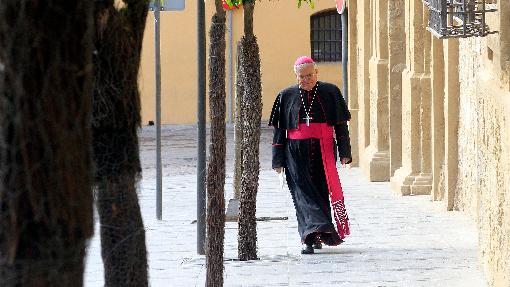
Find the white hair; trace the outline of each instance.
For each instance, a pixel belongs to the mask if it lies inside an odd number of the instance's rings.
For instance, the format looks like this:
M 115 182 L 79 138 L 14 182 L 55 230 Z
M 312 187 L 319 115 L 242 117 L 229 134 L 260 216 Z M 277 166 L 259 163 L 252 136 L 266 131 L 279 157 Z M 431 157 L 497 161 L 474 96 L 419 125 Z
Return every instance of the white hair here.
M 312 63 L 304 63 L 297 65 L 293 66 L 294 72 L 295 73 L 297 74 L 297 71 L 304 67 L 308 65 L 313 65 L 314 69 L 318 68 L 317 67 L 316 63 L 314 62 Z

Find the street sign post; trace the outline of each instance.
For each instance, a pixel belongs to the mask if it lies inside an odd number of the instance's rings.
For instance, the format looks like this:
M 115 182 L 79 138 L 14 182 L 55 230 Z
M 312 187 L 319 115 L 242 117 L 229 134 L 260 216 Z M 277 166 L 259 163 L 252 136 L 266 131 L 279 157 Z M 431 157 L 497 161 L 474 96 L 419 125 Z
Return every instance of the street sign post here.
M 335 0 L 338 13 L 341 15 L 342 33 L 341 38 L 342 36 L 342 67 L 343 97 L 348 105 L 348 19 L 348 15 L 346 7 L 346 0 Z
M 149 10 L 154 11 L 155 27 L 155 77 L 156 93 L 155 97 L 156 107 L 156 163 L 156 216 L 158 220 L 162 220 L 162 169 L 161 146 L 161 81 L 160 48 L 160 11 L 180 11 L 185 9 L 185 0 L 152 0 L 149 4 Z

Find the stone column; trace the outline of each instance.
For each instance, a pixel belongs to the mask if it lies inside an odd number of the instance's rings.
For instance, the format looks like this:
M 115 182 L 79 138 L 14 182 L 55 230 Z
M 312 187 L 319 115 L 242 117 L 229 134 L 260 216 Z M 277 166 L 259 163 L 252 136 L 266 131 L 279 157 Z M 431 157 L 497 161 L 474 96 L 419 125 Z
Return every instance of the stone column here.
M 432 190 L 431 192 L 432 200 L 438 201 L 443 199 L 444 191 L 444 178 L 442 177 L 444 165 L 445 145 L 445 128 L 444 105 L 445 95 L 444 91 L 445 87 L 444 79 L 445 75 L 445 71 L 443 47 L 443 40 L 433 37 L 432 42 L 432 77 L 431 81 L 432 85 L 432 166 Z
M 423 72 L 420 78 L 420 154 L 420 173 L 415 178 L 411 188 L 411 194 L 430 194 L 432 187 L 432 176 L 431 137 L 431 99 L 431 71 L 430 67 L 431 63 L 431 52 L 432 46 L 431 37 L 431 33 L 425 30 L 428 23 L 428 9 L 422 9 L 421 17 L 422 23 L 421 27 L 423 27 L 421 34 L 420 33 L 423 43 Z M 420 17 L 418 13 L 415 17 Z
M 358 115 L 359 111 L 358 94 L 358 85 L 356 84 L 358 81 L 358 39 L 358 27 L 357 16 L 358 12 L 356 0 L 350 0 L 347 2 L 348 24 L 348 55 L 349 59 L 348 68 L 348 80 L 350 84 L 348 86 L 348 95 L 349 99 L 348 103 L 352 118 L 349 124 L 349 130 L 350 134 L 352 159 L 351 166 L 359 166 L 359 124 Z
M 421 82 L 424 71 L 424 33 L 428 33 L 424 28 L 422 22 L 423 4 L 421 0 L 407 0 L 405 3 L 405 11 L 408 12 L 405 16 L 406 42 L 406 68 L 402 75 L 403 86 L 402 93 L 402 167 L 396 170 L 394 176 L 390 179 L 392 188 L 404 195 L 414 194 L 416 190 L 411 188 L 420 172 L 421 164 L 421 154 L 420 147 L 421 143 L 420 132 L 420 124 Z
M 358 115 L 358 137 L 359 157 L 360 165 L 366 162 L 364 150 L 370 143 L 369 135 L 370 127 L 370 98 L 369 94 L 370 86 L 370 80 L 368 71 L 371 52 L 371 47 L 370 43 L 371 37 L 371 31 L 370 2 L 366 0 L 357 0 L 357 24 L 358 30 L 357 34 L 358 38 L 358 61 L 357 65 L 358 102 L 359 106 Z
M 405 0 L 389 0 L 388 5 L 388 26 L 389 66 L 389 77 L 388 81 L 389 85 L 389 146 L 390 168 L 390 176 L 393 176 L 395 170 L 402 166 L 402 77 L 402 73 L 405 69 L 406 55 L 405 12 L 404 10 L 405 4 Z
M 446 61 L 445 74 L 445 100 L 444 104 L 445 130 L 445 166 L 444 170 L 445 174 L 445 190 L 444 199 L 447 210 L 452 210 L 454 205 L 454 201 L 456 189 L 458 170 L 458 131 L 460 86 L 459 81 L 459 43 L 458 39 L 447 39 L 444 45 L 444 52 Z
M 388 75 L 388 19 L 387 15 L 388 9 L 388 1 L 371 0 L 372 10 L 372 44 L 372 54 L 369 65 L 370 81 L 370 144 L 365 150 L 365 155 L 366 162 L 362 164 L 362 168 L 368 174 L 370 181 L 388 181 L 390 177 L 389 144 L 389 128 Z

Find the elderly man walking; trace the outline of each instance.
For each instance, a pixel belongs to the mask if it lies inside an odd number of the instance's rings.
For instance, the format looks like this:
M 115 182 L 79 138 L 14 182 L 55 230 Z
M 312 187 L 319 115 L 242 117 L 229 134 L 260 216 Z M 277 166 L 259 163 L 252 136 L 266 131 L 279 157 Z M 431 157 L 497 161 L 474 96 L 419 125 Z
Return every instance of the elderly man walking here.
M 329 83 L 318 81 L 318 70 L 314 61 L 310 57 L 302 56 L 295 61 L 294 68 L 298 83 L 281 91 L 277 96 L 272 109 L 269 125 L 274 127 L 272 167 L 278 173 L 285 172 L 289 189 L 291 193 L 296 211 L 299 232 L 303 246 L 301 254 L 313 254 L 315 249 L 322 249 L 322 243 L 332 246 L 342 243 L 345 236 L 349 234 L 349 224 L 341 185 L 336 167 L 336 148 L 342 165 L 350 163 L 352 159 L 347 121 L 350 121 L 350 113 L 338 87 Z M 336 229 L 332 222 L 332 208 L 336 224 Z

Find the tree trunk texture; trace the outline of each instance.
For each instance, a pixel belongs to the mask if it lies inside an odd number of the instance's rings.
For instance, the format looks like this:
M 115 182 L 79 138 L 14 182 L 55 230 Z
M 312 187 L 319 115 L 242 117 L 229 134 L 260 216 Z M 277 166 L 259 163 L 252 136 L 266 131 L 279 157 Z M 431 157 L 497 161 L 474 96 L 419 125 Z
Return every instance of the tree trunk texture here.
M 65 1 L 30 1 L 8 0 L 0 2 L 0 222 L 0 286 L 83 286 L 84 258 L 86 245 L 93 232 L 93 214 L 91 144 L 90 124 L 92 85 L 92 72 L 91 65 L 93 28 L 92 23 L 93 2 L 87 0 Z
M 255 5 L 255 1 L 253 0 L 248 0 L 243 3 L 243 8 L 244 16 L 243 14 L 244 24 L 244 36 L 250 38 L 254 36 L 253 19 Z
M 241 60 L 243 64 L 243 81 L 244 91 L 242 103 L 243 123 L 243 131 L 244 135 L 242 143 L 242 150 L 246 151 L 243 156 L 243 164 L 241 184 L 242 188 L 241 193 L 240 203 L 238 245 L 238 255 L 240 260 L 253 260 L 257 259 L 257 241 L 256 218 L 256 199 L 258 187 L 259 171 L 260 167 L 259 158 L 260 126 L 261 122 L 262 102 L 261 83 L 259 50 L 256 37 L 252 36 L 244 36 L 241 40 L 242 49 Z
M 102 254 L 105 273 L 105 286 L 148 286 L 146 245 L 144 227 L 139 206 L 136 186 L 141 172 L 137 131 L 141 121 L 140 110 L 140 97 L 138 87 L 138 75 L 142 43 L 148 8 L 148 0 L 124 0 L 124 7 L 118 11 L 114 6 L 113 0 L 101 2 L 97 2 L 94 14 L 95 28 L 94 74 L 95 78 L 94 88 L 92 126 L 94 160 L 96 167 L 95 179 L 96 181 L 97 205 L 100 221 Z
M 136 179 L 132 176 L 119 176 L 117 177 L 106 177 L 103 181 L 97 183 L 97 204 L 99 212 L 101 227 L 101 234 L 102 256 L 105 268 L 105 286 L 148 286 L 145 238 L 145 232 L 140 211 L 136 189 Z
M 242 122 L 243 124 L 243 119 L 241 110 L 242 98 L 244 91 L 242 75 L 242 64 L 240 59 L 241 51 L 241 43 L 239 42 L 237 46 L 237 67 L 236 86 L 235 109 L 234 137 L 235 143 L 234 173 L 233 180 L 234 199 L 240 200 L 241 187 L 242 165 L 243 152 L 242 147 L 243 131 Z
M 209 87 L 210 121 L 211 126 L 210 131 L 210 142 L 209 161 L 207 175 L 207 229 L 206 256 L 207 263 L 206 286 L 214 287 L 223 286 L 223 273 L 224 267 L 223 263 L 225 212 L 224 187 L 225 181 L 225 158 L 226 150 L 225 117 L 226 113 L 225 100 L 225 20 L 226 22 L 225 11 L 221 14 L 216 13 L 212 18 L 212 23 L 210 33 L 210 44 L 209 48 L 210 52 L 209 61 L 210 76 Z

